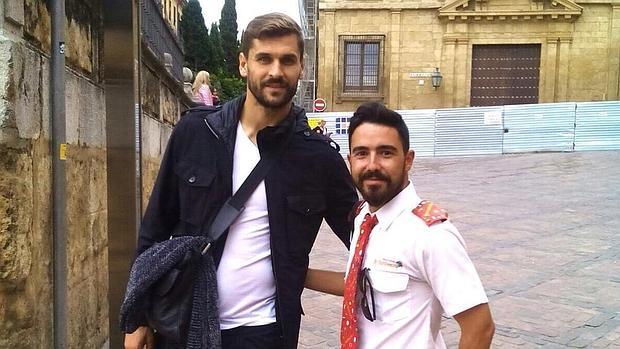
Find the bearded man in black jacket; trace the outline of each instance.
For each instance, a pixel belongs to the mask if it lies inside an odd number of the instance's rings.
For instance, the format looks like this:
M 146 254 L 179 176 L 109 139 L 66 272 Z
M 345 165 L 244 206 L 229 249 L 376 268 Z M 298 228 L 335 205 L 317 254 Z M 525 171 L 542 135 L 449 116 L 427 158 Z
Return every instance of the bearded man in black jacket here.
M 304 110 L 291 104 L 302 72 L 304 44 L 300 27 L 288 16 L 275 13 L 257 17 L 250 22 L 242 37 L 239 64 L 240 75 L 247 79 L 246 94 L 225 104 L 221 110 L 204 118 L 190 113 L 184 116 L 173 131 L 139 233 L 137 255 L 155 243 L 167 239 L 180 222 L 183 232 L 197 232 L 209 224 L 225 201 L 238 189 L 260 158 L 274 155 L 283 142 L 289 142 L 270 171 L 248 200 L 242 213 L 215 245 L 213 253 L 217 267 L 220 324 L 223 349 L 295 349 L 297 345 L 302 308 L 300 298 L 308 265 L 308 257 L 323 218 L 348 249 L 351 226 L 348 216 L 357 198 L 347 167 L 331 139 L 310 130 Z M 125 348 L 153 348 L 153 332 L 145 325 L 125 337 Z

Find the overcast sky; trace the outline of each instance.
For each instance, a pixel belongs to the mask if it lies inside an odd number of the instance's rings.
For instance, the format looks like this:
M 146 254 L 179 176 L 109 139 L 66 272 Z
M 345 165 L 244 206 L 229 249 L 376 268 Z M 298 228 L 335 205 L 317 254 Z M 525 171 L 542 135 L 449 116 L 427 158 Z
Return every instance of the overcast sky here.
M 281 12 L 287 14 L 293 18 L 299 23 L 298 0 L 236 0 L 236 5 L 238 28 L 238 36 L 243 31 L 251 19 L 259 15 L 272 12 Z M 225 0 L 199 0 L 201 5 L 207 28 L 211 29 L 211 23 L 219 21 L 221 12 Z

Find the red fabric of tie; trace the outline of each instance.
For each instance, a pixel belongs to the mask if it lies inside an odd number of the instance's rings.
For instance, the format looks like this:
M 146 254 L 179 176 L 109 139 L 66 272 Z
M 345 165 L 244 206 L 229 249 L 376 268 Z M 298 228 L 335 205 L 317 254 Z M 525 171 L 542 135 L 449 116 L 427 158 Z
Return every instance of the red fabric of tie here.
M 371 231 L 378 222 L 376 215 L 372 216 L 367 213 L 362 223 L 359 235 L 352 260 L 345 282 L 343 305 L 341 329 L 341 349 L 357 349 L 359 339 L 357 321 L 357 308 L 356 299 L 358 274 L 359 274 L 365 251 Z

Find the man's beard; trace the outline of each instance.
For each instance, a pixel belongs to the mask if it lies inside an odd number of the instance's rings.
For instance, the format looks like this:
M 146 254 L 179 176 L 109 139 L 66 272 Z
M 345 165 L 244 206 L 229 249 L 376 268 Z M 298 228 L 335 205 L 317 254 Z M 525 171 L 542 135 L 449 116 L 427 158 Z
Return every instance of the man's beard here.
M 271 79 L 265 80 L 260 82 L 260 86 L 256 86 L 251 79 L 248 79 L 248 86 L 250 91 L 255 98 L 263 107 L 273 109 L 277 109 L 287 105 L 293 98 L 297 90 L 297 83 L 290 85 L 283 79 Z M 271 100 L 269 98 L 263 91 L 266 88 L 268 84 L 276 84 L 280 85 L 284 87 L 286 92 L 281 96 Z
M 398 178 L 391 178 L 378 171 L 367 171 L 358 176 L 355 182 L 356 187 L 361 193 L 363 198 L 373 207 L 381 207 L 393 198 L 402 190 L 403 180 L 403 174 Z M 386 185 L 377 185 L 365 186 L 364 181 L 368 179 L 376 179 L 384 181 Z

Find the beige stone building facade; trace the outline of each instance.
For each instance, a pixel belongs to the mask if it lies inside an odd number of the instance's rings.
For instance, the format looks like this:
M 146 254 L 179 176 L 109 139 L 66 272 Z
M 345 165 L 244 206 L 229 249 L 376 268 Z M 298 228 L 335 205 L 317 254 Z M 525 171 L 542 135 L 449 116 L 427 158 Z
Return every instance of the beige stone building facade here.
M 175 29 L 167 25 L 157 0 L 125 1 L 74 0 L 64 2 L 63 28 L 64 67 L 52 64 L 53 7 L 49 1 L 39 0 L 0 1 L 0 348 L 52 348 L 61 336 L 66 348 L 121 348 L 122 338 L 118 324 L 118 313 L 135 244 L 136 212 L 149 196 L 167 140 L 180 112 L 191 104 L 190 98 L 184 94 L 182 82 L 182 53 Z M 53 216 L 57 207 L 64 207 L 64 229 L 59 228 L 67 238 L 62 250 L 66 255 L 66 265 L 59 269 L 56 263 L 63 254 L 56 247 L 58 232 L 53 230 Z M 53 164 L 60 157 L 65 171 L 63 186 L 54 187 Z M 54 282 L 61 274 L 63 294 L 67 304 L 59 304 L 54 294 Z M 64 112 L 56 113 L 52 100 L 52 91 L 60 92 Z M 50 123 L 61 118 L 65 121 L 65 137 L 57 134 Z M 53 152 L 52 137 L 63 138 L 66 152 Z M 51 76 L 64 76 L 64 89 L 52 87 Z M 54 320 L 59 312 L 64 329 L 62 335 L 55 331 Z M 64 191 L 64 201 L 53 201 L 59 191 Z M 144 26 L 134 25 L 139 12 Z M 139 148 L 136 144 L 136 129 L 139 133 Z
M 362 101 L 377 100 L 394 109 L 413 109 L 575 101 L 620 100 L 620 0 L 590 0 L 575 2 L 568 0 L 460 0 L 448 2 L 400 0 L 319 0 L 317 96 L 327 100 L 327 111 L 351 111 Z M 440 86 L 433 88 L 431 75 L 437 68 L 442 77 Z

